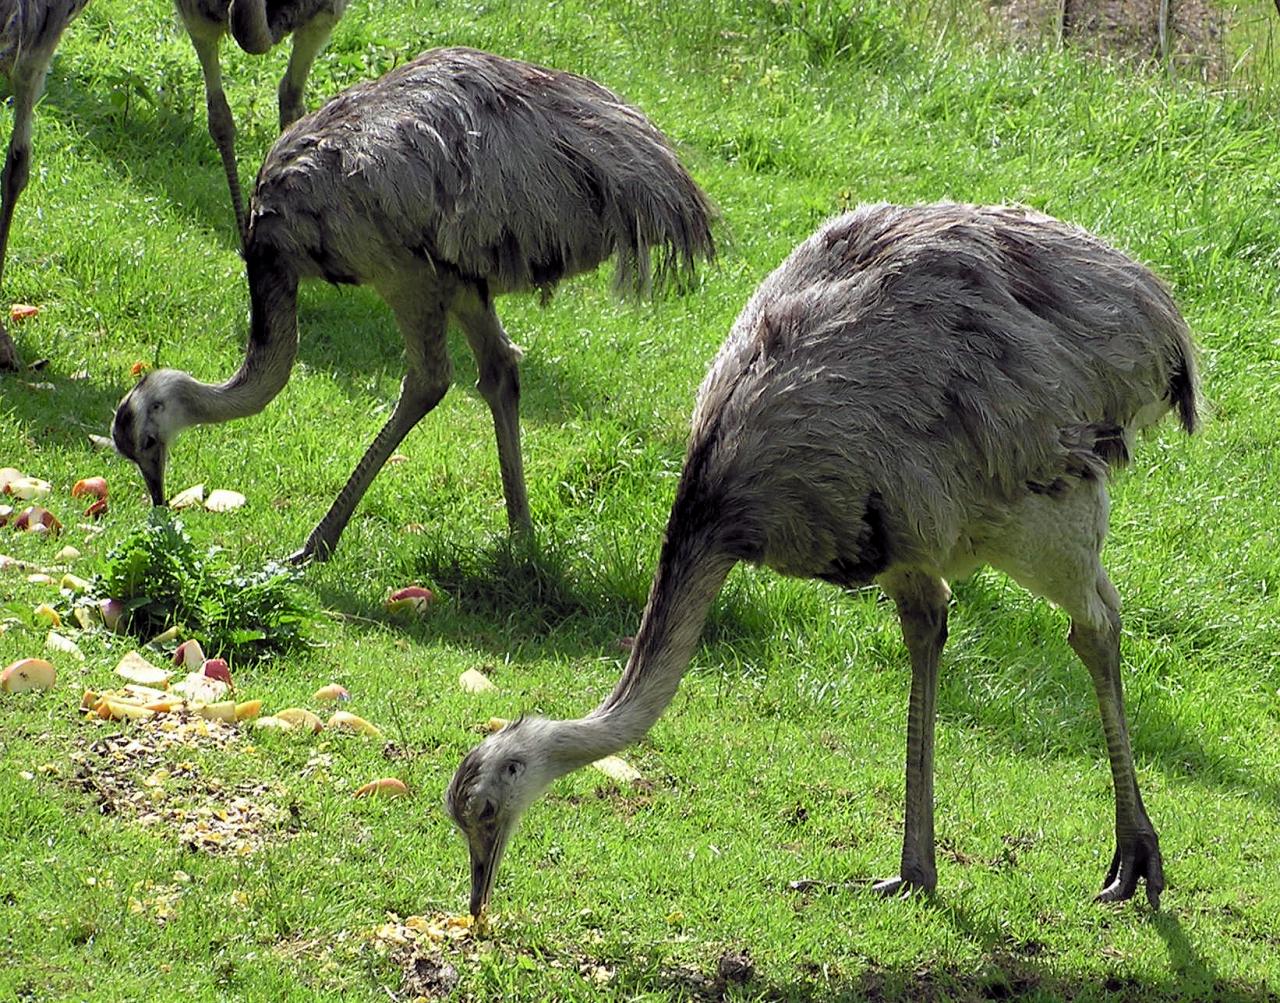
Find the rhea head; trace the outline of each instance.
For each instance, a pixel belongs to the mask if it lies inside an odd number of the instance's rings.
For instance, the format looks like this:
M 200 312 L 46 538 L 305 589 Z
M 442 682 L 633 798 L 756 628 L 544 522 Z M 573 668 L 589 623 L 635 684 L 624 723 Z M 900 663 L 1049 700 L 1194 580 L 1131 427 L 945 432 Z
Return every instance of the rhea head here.
M 186 374 L 173 370 L 159 369 L 146 374 L 134 388 L 124 397 L 116 410 L 112 426 L 112 438 L 117 451 L 138 466 L 154 505 L 163 506 L 166 502 L 164 478 L 170 444 L 184 428 L 192 423 L 188 408 L 184 403 L 184 392 L 194 381 Z
M 487 906 L 505 850 L 525 810 L 555 778 L 575 767 L 572 762 L 557 763 L 553 753 L 556 722 L 535 718 L 520 718 L 484 740 L 464 757 L 445 793 L 445 808 L 467 841 L 470 857 L 470 913 L 478 919 Z

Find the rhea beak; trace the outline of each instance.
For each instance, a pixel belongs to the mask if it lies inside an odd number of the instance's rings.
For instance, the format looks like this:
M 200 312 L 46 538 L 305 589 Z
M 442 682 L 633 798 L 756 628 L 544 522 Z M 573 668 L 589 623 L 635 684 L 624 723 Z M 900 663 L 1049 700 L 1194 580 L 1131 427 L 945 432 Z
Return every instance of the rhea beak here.
M 167 451 L 162 445 L 155 450 L 136 461 L 147 488 L 153 506 L 163 507 L 167 504 L 164 489 L 164 478 L 167 459 Z
M 498 828 L 489 833 L 481 833 L 469 839 L 471 877 L 470 910 L 472 917 L 478 920 L 487 906 L 506 845 L 508 833 Z

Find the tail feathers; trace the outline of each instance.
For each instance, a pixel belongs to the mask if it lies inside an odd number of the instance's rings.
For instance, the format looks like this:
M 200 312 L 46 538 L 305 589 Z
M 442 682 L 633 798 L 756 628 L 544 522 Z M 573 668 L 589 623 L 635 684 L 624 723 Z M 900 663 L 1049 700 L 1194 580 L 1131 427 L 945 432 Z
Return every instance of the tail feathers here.
M 1195 433 L 1199 423 L 1197 382 L 1193 363 L 1188 350 L 1184 352 L 1170 377 L 1167 392 L 1169 401 L 1178 414 L 1180 422 L 1188 434 Z

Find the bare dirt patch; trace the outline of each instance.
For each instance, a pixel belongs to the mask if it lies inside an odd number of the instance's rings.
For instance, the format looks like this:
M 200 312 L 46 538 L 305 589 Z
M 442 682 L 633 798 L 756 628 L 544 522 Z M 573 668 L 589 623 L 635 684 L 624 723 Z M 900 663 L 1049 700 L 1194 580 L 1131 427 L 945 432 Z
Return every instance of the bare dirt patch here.
M 211 750 L 228 751 L 242 739 L 235 727 L 201 718 L 167 715 L 152 721 L 140 722 L 125 730 L 94 737 L 80 735 L 70 756 L 72 771 L 66 782 L 73 789 L 94 799 L 100 813 L 124 816 L 144 826 L 170 829 L 180 844 L 194 851 L 245 855 L 260 849 L 269 838 L 281 832 L 288 813 L 274 802 L 282 795 L 272 784 L 247 781 L 231 784 L 207 773 L 197 761 L 197 753 Z
M 1156 62 L 1166 55 L 1179 72 L 1190 72 L 1205 79 L 1218 79 L 1229 62 L 1226 50 L 1228 13 L 1204 0 L 1169 0 L 1162 49 L 1160 0 L 994 0 L 988 5 L 993 16 L 1012 38 L 1035 42 L 1056 41 L 1103 57 Z

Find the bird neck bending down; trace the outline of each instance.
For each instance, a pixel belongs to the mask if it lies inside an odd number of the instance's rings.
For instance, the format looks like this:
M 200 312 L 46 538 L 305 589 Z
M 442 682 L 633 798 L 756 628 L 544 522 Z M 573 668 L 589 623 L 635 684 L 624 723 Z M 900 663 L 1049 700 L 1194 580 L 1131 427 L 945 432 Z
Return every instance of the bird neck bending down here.
M 611 694 L 588 716 L 573 721 L 523 717 L 486 739 L 463 759 L 445 794 L 446 809 L 467 840 L 470 856 L 470 913 L 478 919 L 487 905 L 505 849 L 524 811 L 558 778 L 639 741 L 668 706 L 691 659 L 710 606 L 736 560 L 704 537 L 667 541 L 627 666 Z
M 159 369 L 145 375 L 122 400 L 114 416 L 111 435 L 118 452 L 138 465 L 154 506 L 166 504 L 164 482 L 169 446 L 184 429 L 193 425 L 221 422 L 258 413 L 281 392 L 288 380 L 297 351 L 296 302 L 297 279 L 264 260 L 250 257 L 248 263 L 251 308 L 250 331 L 245 358 L 238 370 L 224 383 L 206 384 L 179 370 Z

